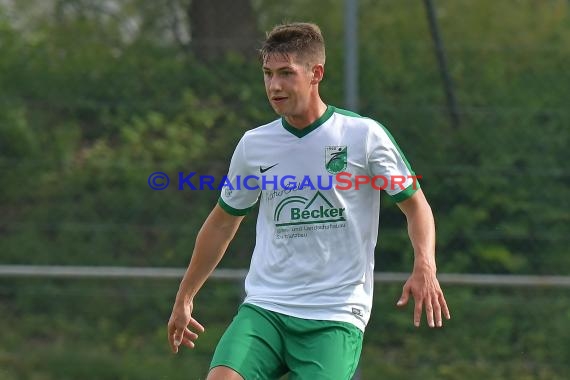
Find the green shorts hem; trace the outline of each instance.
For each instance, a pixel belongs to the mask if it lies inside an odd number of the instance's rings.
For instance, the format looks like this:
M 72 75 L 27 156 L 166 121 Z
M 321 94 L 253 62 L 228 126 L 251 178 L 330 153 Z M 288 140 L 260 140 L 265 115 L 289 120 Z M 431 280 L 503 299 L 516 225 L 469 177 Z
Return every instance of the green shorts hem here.
M 232 363 L 224 361 L 219 361 L 221 362 L 213 362 L 211 363 L 208 371 L 210 372 L 213 369 L 217 367 L 226 367 L 238 373 L 242 378 L 247 379 L 244 374 L 240 372 L 239 365 L 235 363 Z
M 228 367 L 240 374 L 245 380 L 258 380 L 277 379 L 290 372 L 290 379 L 350 379 L 357 367 L 362 347 L 363 332 L 355 326 L 347 322 L 315 320 L 299 318 L 267 310 L 255 305 L 242 304 L 236 316 L 223 335 L 218 344 L 210 365 L 210 369 L 220 366 Z

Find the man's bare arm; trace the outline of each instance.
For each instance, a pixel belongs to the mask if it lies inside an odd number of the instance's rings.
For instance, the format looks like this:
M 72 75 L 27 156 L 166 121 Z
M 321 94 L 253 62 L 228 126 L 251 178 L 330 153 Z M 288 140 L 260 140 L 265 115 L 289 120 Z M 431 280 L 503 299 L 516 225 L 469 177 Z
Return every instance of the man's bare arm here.
M 408 232 L 414 251 L 414 265 L 412 273 L 403 288 L 402 295 L 396 306 L 403 306 L 407 304 L 410 293 L 413 297 L 415 302 L 414 315 L 414 326 L 419 327 L 423 308 L 425 307 L 428 325 L 432 327 L 439 327 L 443 326 L 442 314 L 450 320 L 450 313 L 444 296 L 436 276 L 437 269 L 435 255 L 435 224 L 431 209 L 421 189 L 412 196 L 398 205 L 407 218 Z
M 190 348 L 194 348 L 194 342 L 198 336 L 196 332 L 200 333 L 204 331 L 203 326 L 191 316 L 193 308 L 193 299 L 220 261 L 244 217 L 230 215 L 217 204 L 204 223 L 198 234 L 190 263 L 180 284 L 179 288 L 168 325 L 168 336 L 170 347 L 175 354 L 178 350 L 180 343 Z

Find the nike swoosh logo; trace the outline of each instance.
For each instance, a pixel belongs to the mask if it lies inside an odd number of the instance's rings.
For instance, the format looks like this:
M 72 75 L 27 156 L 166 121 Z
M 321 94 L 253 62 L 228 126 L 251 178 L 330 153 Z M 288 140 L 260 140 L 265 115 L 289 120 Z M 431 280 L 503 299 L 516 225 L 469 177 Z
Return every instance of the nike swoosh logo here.
M 278 165 L 278 164 L 278 163 L 271 166 L 264 168 L 261 166 L 259 168 L 260 173 L 264 173 L 269 170 Z

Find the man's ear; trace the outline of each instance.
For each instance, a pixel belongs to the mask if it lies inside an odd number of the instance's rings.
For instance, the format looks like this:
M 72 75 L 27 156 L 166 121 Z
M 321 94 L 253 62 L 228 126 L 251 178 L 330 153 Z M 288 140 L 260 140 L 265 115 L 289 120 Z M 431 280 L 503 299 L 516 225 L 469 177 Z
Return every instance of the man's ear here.
M 322 80 L 324 76 L 324 65 L 320 64 L 317 64 L 313 66 L 312 70 L 313 76 L 311 82 L 312 85 L 317 84 L 322 81 Z

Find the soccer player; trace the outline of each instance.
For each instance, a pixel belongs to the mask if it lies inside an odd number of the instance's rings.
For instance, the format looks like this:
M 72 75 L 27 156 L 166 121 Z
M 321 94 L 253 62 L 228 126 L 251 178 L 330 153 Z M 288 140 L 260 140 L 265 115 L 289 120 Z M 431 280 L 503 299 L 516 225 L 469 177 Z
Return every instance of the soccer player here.
M 168 337 L 171 350 L 176 353 L 181 345 L 191 348 L 204 328 L 192 315 L 195 296 L 221 259 L 245 215 L 259 201 L 256 242 L 245 284 L 246 296 L 236 315 L 219 342 L 212 359 L 208 379 L 277 379 L 288 372 L 291 379 L 350 379 L 356 370 L 361 350 L 363 334 L 371 313 L 374 269 L 374 250 L 377 238 L 380 198 L 378 190 L 363 178 L 382 178 L 383 189 L 393 198 L 407 218 L 408 230 L 415 256 L 413 270 L 396 305 L 405 306 L 410 296 L 414 298 L 413 324 L 418 328 L 423 311 L 430 327 L 442 327 L 442 317 L 449 319 L 450 314 L 436 275 L 434 219 L 430 208 L 408 162 L 388 131 L 374 120 L 325 104 L 319 94 L 319 84 L 324 77 L 325 49 L 323 37 L 317 24 L 294 23 L 277 26 L 269 33 L 260 51 L 265 86 L 269 102 L 280 118 L 270 123 L 246 132 L 237 145 L 230 164 L 228 178 L 218 202 L 199 231 L 190 263 L 180 284 L 168 325 Z M 337 175 L 343 175 L 343 188 L 337 186 Z

